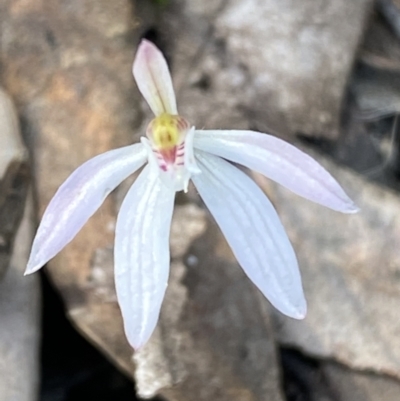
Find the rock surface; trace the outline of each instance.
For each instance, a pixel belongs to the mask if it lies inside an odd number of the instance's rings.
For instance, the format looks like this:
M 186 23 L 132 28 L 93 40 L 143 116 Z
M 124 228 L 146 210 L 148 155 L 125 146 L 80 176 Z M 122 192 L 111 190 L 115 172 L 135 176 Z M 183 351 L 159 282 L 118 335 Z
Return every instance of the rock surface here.
M 397 401 L 399 397 L 400 386 L 400 382 L 389 376 L 370 372 L 355 371 L 343 365 L 324 360 L 317 360 L 305 357 L 295 350 L 285 349 L 282 352 L 282 361 L 284 368 L 284 383 L 287 400 L 327 401 Z
M 16 235 L 14 250 L 9 267 L 0 285 L 0 401 L 36 401 L 38 397 L 40 367 L 39 352 L 40 330 L 40 289 L 38 276 L 24 277 L 23 275 L 29 255 L 33 232 L 33 223 L 32 202 L 29 198 L 23 220 Z
M 25 199 L 29 183 L 28 163 L 27 152 L 20 135 L 19 126 L 15 109 L 10 99 L 3 90 L 0 89 L 0 194 L 0 281 L 9 265 L 12 252 L 14 238 L 23 214 Z
M 340 113 L 346 85 L 353 65 L 356 49 L 361 37 L 371 4 L 369 0 L 346 1 L 312 0 L 279 0 L 189 1 L 180 0 L 169 2 L 170 6 L 161 15 L 161 35 L 175 38 L 169 47 L 175 76 L 178 83 L 178 100 L 181 112 L 198 127 L 215 128 L 255 128 L 293 135 L 297 133 L 334 138 L 338 135 Z
M 323 366 L 324 379 L 329 383 L 332 396 L 332 401 L 382 401 L 398 401 L 400 392 L 400 383 L 392 378 L 385 376 L 381 376 L 373 373 L 355 372 L 340 365 L 328 363 Z M 323 401 L 322 399 L 317 401 Z
M 31 196 L 26 204 L 26 199 L 29 183 L 27 152 L 20 135 L 18 120 L 14 107 L 9 97 L 0 88 L 0 273 L 0 401 L 35 401 L 38 395 L 39 373 L 40 307 L 40 290 L 38 277 L 24 277 L 23 273 L 25 269 L 33 235 L 33 205 Z

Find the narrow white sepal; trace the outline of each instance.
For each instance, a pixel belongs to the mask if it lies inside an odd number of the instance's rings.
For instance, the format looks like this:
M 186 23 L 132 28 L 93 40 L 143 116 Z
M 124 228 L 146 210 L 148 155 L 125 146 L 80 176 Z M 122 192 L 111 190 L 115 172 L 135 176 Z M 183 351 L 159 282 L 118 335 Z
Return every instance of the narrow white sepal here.
M 221 158 L 195 150 L 196 157 L 203 174 L 194 176 L 192 180 L 199 193 L 220 227 L 241 266 L 252 281 L 275 307 L 283 313 L 291 317 L 299 319 L 304 318 L 306 311 L 306 303 L 303 292 L 300 274 L 295 254 L 277 214 L 272 205 L 258 186 L 243 172 Z
M 25 273 L 30 274 L 38 270 L 71 241 L 86 222 L 102 204 L 106 196 L 131 174 L 141 167 L 146 161 L 146 151 L 140 143 L 101 154 L 87 161 L 73 172 L 70 176 L 60 187 L 50 202 L 44 214 L 34 239 L 30 256 Z
M 123 318 L 126 335 L 131 346 L 136 350 L 146 343 L 150 337 L 157 323 L 168 280 L 170 260 L 169 247 L 169 239 L 175 192 L 163 184 L 154 170 L 150 166 L 146 166 L 126 195 L 121 207 L 117 220 L 114 255 L 115 259 L 115 280 L 117 295 Z
M 203 131 L 196 131 L 194 146 L 199 149 L 243 165 L 262 174 L 301 196 L 319 204 L 344 213 L 355 213 L 360 210 L 347 195 L 335 179 L 314 159 L 290 144 L 274 136 L 253 131 L 223 130 L 207 130 Z
M 193 147 L 195 131 L 195 127 L 191 127 L 189 131 L 187 132 L 185 140 L 185 144 L 184 163 L 186 169 L 192 174 L 199 174 L 202 172 L 201 171 L 197 164 L 194 154 L 194 147 Z
M 150 41 L 143 39 L 139 46 L 133 66 L 133 74 L 140 91 L 155 115 L 166 113 L 174 115 L 178 114 L 177 109 L 175 96 L 171 78 L 167 63 L 163 55 L 157 47 Z
M 187 194 L 190 180 L 192 175 L 198 174 L 202 173 L 198 166 L 194 155 L 193 140 L 195 132 L 195 127 L 191 127 L 189 131 L 187 132 L 185 140 L 184 159 L 184 166 L 187 172 L 188 172 L 185 177 L 184 186 L 183 190 Z

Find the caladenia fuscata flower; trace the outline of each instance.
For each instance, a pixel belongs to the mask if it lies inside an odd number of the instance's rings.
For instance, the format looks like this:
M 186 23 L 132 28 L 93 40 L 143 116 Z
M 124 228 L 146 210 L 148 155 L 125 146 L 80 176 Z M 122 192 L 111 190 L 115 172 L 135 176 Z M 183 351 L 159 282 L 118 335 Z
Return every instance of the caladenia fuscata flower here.
M 296 256 L 278 216 L 269 200 L 253 180 L 230 162 L 236 163 L 254 170 L 279 183 L 300 196 L 343 213 L 355 213 L 357 208 L 330 174 L 313 159 L 288 143 L 270 135 L 249 131 L 225 130 L 197 130 L 184 118 L 178 114 L 174 91 L 168 67 L 162 54 L 150 41 L 142 40 L 133 67 L 133 73 L 140 91 L 155 115 L 140 143 L 109 151 L 89 160 L 81 166 L 61 185 L 45 211 L 34 240 L 26 274 L 35 272 L 59 252 L 70 242 L 86 222 L 100 206 L 107 195 L 130 175 L 145 166 L 125 197 L 117 218 L 114 253 L 116 291 L 124 322 L 126 335 L 133 348 L 138 349 L 149 339 L 157 323 L 168 280 L 170 262 L 169 243 L 170 228 L 176 191 L 187 190 L 191 180 L 225 236 L 239 263 L 249 277 L 271 303 L 281 312 L 295 319 L 305 318 L 306 306 Z

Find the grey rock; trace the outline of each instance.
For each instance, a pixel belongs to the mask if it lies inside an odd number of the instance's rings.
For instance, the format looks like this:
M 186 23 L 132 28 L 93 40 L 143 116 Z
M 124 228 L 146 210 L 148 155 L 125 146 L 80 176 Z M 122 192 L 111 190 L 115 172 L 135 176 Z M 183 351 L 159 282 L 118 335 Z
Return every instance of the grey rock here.
M 327 360 L 318 360 L 308 358 L 298 352 L 287 349 L 283 351 L 282 359 L 285 370 L 285 387 L 288 400 L 325 401 L 398 401 L 400 392 L 400 381 L 390 376 L 369 371 L 359 371 L 351 369 L 346 366 Z
M 14 106 L 8 95 L 0 88 L 0 199 L 0 280 L 9 264 L 12 251 L 14 238 L 23 214 L 25 199 L 29 183 L 28 158 L 27 151 L 21 139 L 18 121 Z
M 27 203 L 23 220 L 19 228 L 10 265 L 0 286 L 0 401 L 36 401 L 38 397 L 40 368 L 39 361 L 40 319 L 40 289 L 38 276 L 23 277 L 31 245 L 33 230 L 32 202 L 31 198 Z
M 292 135 L 298 133 L 335 138 L 338 134 L 340 112 L 347 82 L 353 65 L 356 50 L 362 35 L 372 1 L 366 0 L 347 1 L 311 0 L 295 1 L 268 0 L 228 1 L 192 1 L 177 0 L 169 2 L 170 6 L 160 15 L 164 27 L 162 31 L 166 36 L 175 38 L 169 48 L 174 75 L 178 83 L 178 101 L 181 112 L 198 127 L 215 128 L 255 128 Z
M 392 31 L 396 34 L 397 38 L 400 38 L 400 2 L 397 0 L 377 0 L 377 8 L 385 18 L 390 25 Z
M 382 375 L 378 375 L 373 373 L 353 371 L 340 365 L 329 363 L 325 363 L 322 369 L 324 378 L 329 387 L 331 395 L 330 399 L 324 398 L 327 401 L 398 401 L 400 393 L 400 382 L 390 377 Z M 315 401 L 323 401 L 321 398 Z
M 24 162 L 27 158 L 27 152 L 20 135 L 18 119 L 16 113 L 16 111 L 9 96 L 2 90 L 0 90 L 0 127 L 2 135 L 0 137 L 0 179 L 4 179 L 9 165 L 15 162 Z
M 359 115 L 366 120 L 373 120 L 399 113 L 400 109 L 400 45 L 398 39 L 391 28 L 383 19 L 375 15 L 371 21 L 360 49 L 360 57 L 358 65 L 351 79 L 351 90 L 355 98 L 359 111 Z
M 28 164 L 27 151 L 21 139 L 16 111 L 9 97 L 0 88 L 0 245 L 0 307 L 0 401 L 33 401 L 37 399 L 38 393 L 39 370 L 40 308 L 40 293 L 38 277 L 23 278 L 23 273 L 25 269 L 30 249 L 33 233 L 32 198 L 25 202 L 29 184 Z

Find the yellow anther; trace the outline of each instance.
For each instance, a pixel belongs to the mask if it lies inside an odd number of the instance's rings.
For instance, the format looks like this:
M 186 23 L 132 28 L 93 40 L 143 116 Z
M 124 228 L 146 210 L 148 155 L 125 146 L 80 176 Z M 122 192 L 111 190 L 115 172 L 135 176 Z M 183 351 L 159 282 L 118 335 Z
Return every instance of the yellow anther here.
M 185 119 L 177 115 L 172 115 L 165 113 L 153 119 L 150 123 L 147 130 L 147 135 L 157 149 L 164 150 L 171 149 L 183 142 L 189 126 Z

